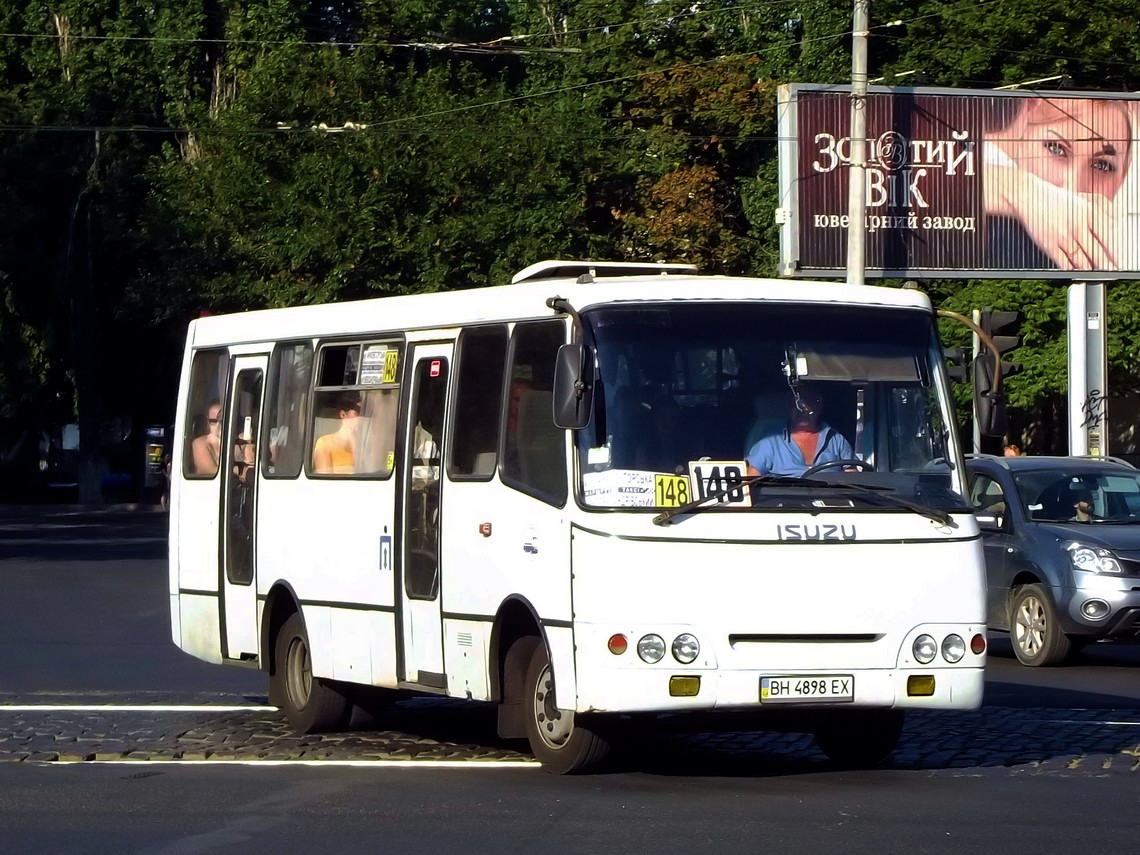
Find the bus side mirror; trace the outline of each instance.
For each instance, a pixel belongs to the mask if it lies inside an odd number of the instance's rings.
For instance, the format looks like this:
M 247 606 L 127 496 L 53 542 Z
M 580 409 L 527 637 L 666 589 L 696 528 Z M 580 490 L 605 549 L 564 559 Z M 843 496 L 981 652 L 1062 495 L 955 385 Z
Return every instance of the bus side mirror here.
M 586 427 L 591 420 L 593 391 L 592 384 L 593 366 L 588 349 L 581 343 L 560 345 L 557 355 L 555 368 L 553 398 L 553 415 L 556 426 L 565 429 L 578 429 Z
M 1004 436 L 1007 432 L 1008 419 L 1004 395 L 1000 393 L 996 395 L 989 391 L 975 392 L 975 401 L 979 432 L 983 436 L 996 437 Z

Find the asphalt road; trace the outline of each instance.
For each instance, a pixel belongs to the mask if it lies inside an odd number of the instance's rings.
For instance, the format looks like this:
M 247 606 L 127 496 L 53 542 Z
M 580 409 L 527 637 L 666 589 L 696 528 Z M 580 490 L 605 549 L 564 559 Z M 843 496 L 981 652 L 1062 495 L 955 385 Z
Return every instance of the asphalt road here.
M 693 778 L 630 774 L 584 778 L 556 778 L 535 770 L 409 770 L 170 767 L 146 768 L 106 766 L 24 768 L 0 765 L 0 814 L 7 852 L 187 855 L 240 852 L 309 855 L 314 852 L 443 853 L 675 853 L 679 855 L 774 852 L 790 855 L 829 853 L 935 853 L 939 855 L 1136 851 L 1136 781 L 983 776 L 967 771 L 936 776 L 911 772 L 787 774 Z
M 1133 851 L 1140 820 L 1140 647 L 1096 645 L 1063 669 L 1026 669 L 1015 662 L 1000 636 L 992 641 L 985 707 L 978 712 L 913 716 L 893 761 L 882 769 L 849 773 L 832 768 L 806 737 L 784 734 L 651 734 L 607 774 L 573 779 L 550 777 L 528 759 L 524 747 L 498 741 L 488 707 L 430 700 L 404 702 L 358 734 L 300 739 L 289 734 L 280 714 L 264 708 L 265 681 L 260 672 L 200 663 L 177 650 L 168 638 L 164 517 L 149 513 L 32 515 L 0 510 L 0 852 L 180 853 L 382 851 L 715 852 L 1067 852 L 1100 846 Z
M 170 636 L 165 530 L 166 516 L 156 512 L 60 513 L 44 514 L 6 512 L 0 505 L 0 574 L 4 595 L 0 605 L 0 694 L 59 693 L 153 693 L 168 696 L 207 694 L 266 694 L 261 672 L 213 666 L 188 656 L 173 645 Z

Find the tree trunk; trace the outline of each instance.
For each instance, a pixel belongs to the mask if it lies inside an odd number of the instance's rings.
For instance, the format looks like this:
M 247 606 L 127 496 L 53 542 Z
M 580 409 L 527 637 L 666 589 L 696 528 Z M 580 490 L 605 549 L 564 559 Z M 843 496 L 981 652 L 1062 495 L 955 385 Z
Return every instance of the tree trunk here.
M 98 348 L 98 323 L 92 253 L 90 190 L 94 187 L 101 142 L 96 134 L 94 157 L 69 219 L 63 270 L 64 301 L 69 313 L 72 366 L 76 395 L 77 422 L 79 427 L 78 500 L 81 504 L 101 504 L 103 500 L 101 484 L 101 405 L 99 393 Z

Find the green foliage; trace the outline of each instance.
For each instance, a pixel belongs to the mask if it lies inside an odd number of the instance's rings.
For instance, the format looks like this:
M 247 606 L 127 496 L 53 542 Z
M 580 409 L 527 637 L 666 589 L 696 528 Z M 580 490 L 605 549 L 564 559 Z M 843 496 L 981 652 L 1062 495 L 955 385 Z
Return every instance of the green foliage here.
M 177 0 L 150 6 L 119 0 L 65 0 L 51 4 L 11 0 L 0 5 L 0 43 L 0 216 L 0 413 L 21 419 L 74 417 L 77 405 L 167 422 L 184 324 L 203 310 L 218 312 L 499 283 L 538 258 L 558 256 L 688 260 L 711 272 L 772 275 L 777 261 L 776 86 L 786 82 L 843 82 L 850 74 L 850 6 L 813 0 L 795 3 L 671 0 L 333 0 L 318 4 L 288 0 Z M 1134 1 L 1068 8 L 1018 0 L 991 3 L 879 0 L 872 7 L 871 67 L 876 75 L 915 72 L 907 82 L 982 88 L 1061 73 L 1087 88 L 1140 90 L 1140 33 Z M 1065 387 L 1064 288 L 1054 281 L 940 282 L 923 283 L 938 304 L 964 312 L 985 305 L 1025 312 L 1022 373 L 1008 381 L 1009 400 L 1027 421 L 1045 421 Z M 1134 390 L 1140 323 L 1135 282 L 1109 288 L 1112 388 Z M 965 333 L 946 328 L 947 339 L 965 344 Z

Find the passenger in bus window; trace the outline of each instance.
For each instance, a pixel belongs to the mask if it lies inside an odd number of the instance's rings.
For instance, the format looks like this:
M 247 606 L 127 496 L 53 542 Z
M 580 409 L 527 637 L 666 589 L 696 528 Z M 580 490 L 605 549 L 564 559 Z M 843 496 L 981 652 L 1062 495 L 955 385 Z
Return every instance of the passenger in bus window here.
M 319 474 L 351 474 L 355 472 L 355 451 L 361 404 L 359 395 L 355 393 L 346 393 L 338 397 L 336 406 L 339 425 L 337 430 L 318 438 L 314 446 L 313 464 L 315 472 Z
M 288 425 L 283 425 L 270 428 L 268 448 L 268 464 L 272 472 L 277 465 L 282 454 L 282 449 L 286 448 L 288 444 Z
M 256 444 L 248 435 L 242 434 L 237 438 L 234 448 L 234 463 L 233 470 L 238 479 L 244 483 L 248 483 L 252 476 L 256 460 Z
M 790 395 L 787 423 L 783 431 L 766 436 L 756 442 L 747 454 L 748 474 L 756 474 L 798 477 L 811 467 L 825 462 L 854 459 L 854 451 L 845 437 L 821 419 L 824 401 L 821 390 L 813 384 L 804 383 L 793 389 Z
M 511 384 L 506 428 L 508 435 L 515 435 L 517 431 L 519 415 L 522 400 L 534 387 L 533 382 L 527 379 L 514 379 Z
M 426 464 L 439 460 L 439 445 L 436 440 L 435 432 L 429 427 L 425 427 L 424 423 L 421 421 L 416 424 L 414 432 L 414 457 L 419 461 Z
M 192 458 L 194 466 L 194 474 L 201 476 L 213 476 L 218 471 L 220 455 L 220 430 L 221 408 L 220 402 L 215 400 L 210 403 L 207 408 L 207 433 L 197 437 L 192 442 Z

